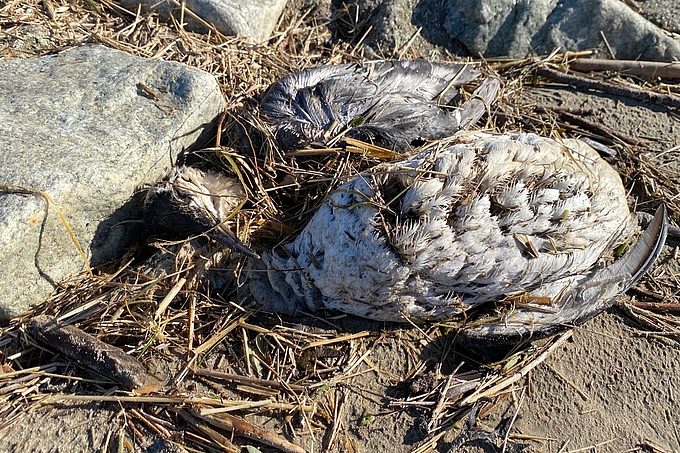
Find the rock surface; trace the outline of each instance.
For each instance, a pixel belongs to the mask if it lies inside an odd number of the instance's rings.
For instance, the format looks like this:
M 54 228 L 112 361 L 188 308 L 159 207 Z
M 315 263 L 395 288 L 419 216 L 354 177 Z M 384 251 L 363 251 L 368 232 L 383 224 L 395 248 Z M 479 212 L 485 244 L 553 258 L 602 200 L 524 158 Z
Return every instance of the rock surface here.
M 486 57 L 505 56 L 520 58 L 534 54 L 548 54 L 556 48 L 574 51 L 598 48 L 603 58 L 611 58 L 604 36 L 616 58 L 667 61 L 680 58 L 680 41 L 645 18 L 619 0 L 448 0 L 442 3 L 438 0 L 390 0 L 383 2 L 376 0 L 364 0 L 360 2 L 361 17 L 370 17 L 373 28 L 366 42 L 375 54 L 384 54 L 386 49 L 402 49 L 413 36 L 417 37 L 408 45 L 416 54 L 423 54 L 429 43 L 456 54 L 467 53 L 473 56 L 482 54 Z M 647 18 L 660 20 L 670 15 L 659 13 L 650 6 L 646 10 Z M 669 30 L 675 24 L 671 19 Z
M 665 35 L 663 31 L 643 18 L 620 0 L 505 0 L 501 1 L 476 0 L 468 2 L 449 1 L 447 15 L 443 25 L 451 37 L 459 40 L 475 55 L 480 52 L 486 56 L 510 56 L 520 58 L 530 54 L 547 54 L 556 48 L 575 51 L 595 48 L 606 49 L 605 37 L 617 59 L 669 60 L 680 57 L 680 43 Z
M 137 187 L 158 177 L 182 149 L 209 137 L 211 122 L 224 108 L 224 100 L 213 76 L 178 63 L 143 59 L 100 46 L 83 46 L 54 56 L 0 62 L 0 182 L 5 185 L 0 193 L 0 305 L 0 321 L 19 314 L 48 295 L 56 283 L 85 266 L 53 207 L 44 223 L 45 200 L 38 195 L 17 193 L 17 186 L 43 191 L 49 195 L 63 213 L 78 240 L 94 265 L 118 256 L 131 239 L 132 224 L 119 222 L 139 217 L 137 201 L 131 198 Z
M 246 2 L 237 0 L 187 0 L 185 4 L 187 9 L 194 13 L 207 23 L 212 25 L 220 32 L 226 35 L 245 37 L 254 42 L 266 41 L 271 35 L 288 0 L 250 0 Z M 122 5 L 135 10 L 140 3 L 146 10 L 152 9 L 160 13 L 164 20 L 169 21 L 171 15 L 179 22 L 181 15 L 181 8 L 171 0 L 167 0 L 158 2 L 146 0 L 121 0 Z M 203 32 L 207 31 L 206 27 L 185 11 L 184 20 L 188 30 Z

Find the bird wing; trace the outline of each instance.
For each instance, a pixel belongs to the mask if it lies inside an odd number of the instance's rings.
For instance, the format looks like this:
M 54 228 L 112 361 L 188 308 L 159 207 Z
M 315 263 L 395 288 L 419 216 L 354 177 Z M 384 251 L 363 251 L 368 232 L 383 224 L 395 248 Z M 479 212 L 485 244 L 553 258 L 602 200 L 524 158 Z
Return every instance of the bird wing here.
M 478 321 L 459 331 L 458 342 L 469 349 L 478 350 L 489 350 L 492 345 L 518 344 L 529 339 L 539 338 L 582 324 L 612 305 L 618 296 L 626 291 L 648 271 L 660 254 L 666 239 L 668 223 L 666 209 L 663 205 L 658 208 L 652 221 L 637 242 L 624 256 L 608 267 L 594 271 L 588 275 L 572 276 L 542 287 L 531 293 L 534 298 L 547 297 L 553 299 L 554 307 L 541 307 L 516 309 L 499 319 Z
M 287 75 L 272 85 L 261 101 L 261 110 L 273 131 L 279 145 L 286 151 L 313 143 L 328 144 L 335 138 L 345 136 L 362 140 L 399 151 L 409 150 L 414 141 L 436 139 L 458 132 L 460 117 L 451 113 L 445 105 L 458 95 L 457 87 L 469 82 L 481 74 L 469 64 L 444 65 L 421 60 L 368 62 L 363 65 L 342 65 L 318 67 Z

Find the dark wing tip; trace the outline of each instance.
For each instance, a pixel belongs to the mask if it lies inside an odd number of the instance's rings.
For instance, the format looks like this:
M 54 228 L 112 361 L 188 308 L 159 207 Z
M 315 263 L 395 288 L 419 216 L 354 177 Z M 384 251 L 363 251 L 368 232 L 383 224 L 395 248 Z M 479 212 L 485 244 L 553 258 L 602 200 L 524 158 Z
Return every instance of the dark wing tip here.
M 563 313 L 564 308 L 556 313 L 536 313 L 533 323 L 515 321 L 511 318 L 486 324 L 463 328 L 458 334 L 457 343 L 468 352 L 483 358 L 499 358 L 522 342 L 539 339 L 569 328 L 582 324 L 610 306 L 617 296 L 625 292 L 643 276 L 652 266 L 660 254 L 665 243 L 668 229 L 667 209 L 663 204 L 657 210 L 652 221 L 632 248 L 622 257 L 610 266 L 597 272 L 588 279 L 573 287 L 568 294 L 564 294 L 562 300 L 569 300 L 567 312 Z M 604 286 L 604 290 L 592 290 Z
M 632 275 L 624 287 L 623 293 L 631 287 L 650 269 L 660 254 L 666 241 L 668 233 L 668 217 L 666 205 L 662 204 L 657 209 L 652 220 L 641 237 L 625 257 L 613 264 L 610 268 L 615 267 L 614 272 L 623 272 Z M 620 268 L 616 267 L 618 263 L 621 263 Z

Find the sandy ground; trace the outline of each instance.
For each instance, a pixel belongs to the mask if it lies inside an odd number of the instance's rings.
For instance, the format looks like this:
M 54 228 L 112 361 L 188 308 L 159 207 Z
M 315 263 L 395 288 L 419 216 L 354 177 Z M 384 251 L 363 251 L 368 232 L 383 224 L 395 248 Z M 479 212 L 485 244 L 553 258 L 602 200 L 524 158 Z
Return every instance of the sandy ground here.
M 558 351 L 531 376 L 532 388 L 516 427 L 519 432 L 556 439 L 536 444 L 539 451 L 557 451 L 567 441 L 569 451 L 596 445 L 598 451 L 622 452 L 632 450 L 646 441 L 659 446 L 665 451 L 680 451 L 680 397 L 677 377 L 680 376 L 680 352 L 676 345 L 653 338 L 647 338 L 637 329 L 627 325 L 628 321 L 615 313 L 606 313 L 575 332 L 573 342 Z

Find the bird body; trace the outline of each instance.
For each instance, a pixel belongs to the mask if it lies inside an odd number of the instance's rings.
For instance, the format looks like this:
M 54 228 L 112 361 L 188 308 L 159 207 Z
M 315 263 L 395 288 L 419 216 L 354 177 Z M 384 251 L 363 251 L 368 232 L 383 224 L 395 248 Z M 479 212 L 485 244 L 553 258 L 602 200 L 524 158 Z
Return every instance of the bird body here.
M 254 264 L 250 291 L 258 302 L 277 311 L 292 313 L 329 308 L 376 320 L 403 321 L 410 319 L 439 320 L 453 317 L 485 303 L 522 297 L 553 300 L 576 279 L 587 279 L 619 245 L 630 238 L 636 219 L 628 210 L 625 190 L 617 173 L 590 146 L 578 140 L 554 140 L 530 134 L 496 135 L 479 133 L 463 135 L 429 147 L 408 160 L 383 165 L 336 188 L 293 243 L 284 246 L 285 250 L 263 254 L 263 262 Z
M 330 194 L 295 240 L 258 256 L 223 225 L 230 212 L 243 198 L 243 189 L 236 179 L 180 166 L 151 190 L 145 206 L 147 222 L 157 230 L 181 230 L 186 234 L 207 233 L 248 257 L 240 285 L 263 309 L 292 315 L 326 308 L 380 321 L 441 320 L 468 316 L 475 308 L 504 303 L 511 308 L 500 318 L 485 318 L 463 329 L 463 336 L 474 342 L 505 342 L 537 334 L 546 334 L 586 320 L 600 312 L 647 271 L 660 252 L 666 235 L 666 216 L 663 208 L 631 251 L 620 258 L 615 255 L 616 246 L 630 242 L 637 218 L 628 209 L 625 190 L 617 172 L 583 141 L 571 139 L 555 140 L 531 134 L 499 135 L 464 131 L 482 116 L 500 88 L 498 79 L 488 78 L 475 90 L 474 96 L 455 109 L 446 104 L 457 94 L 456 87 L 479 75 L 467 65 L 442 65 L 416 60 L 321 67 L 290 74 L 272 85 L 260 104 L 260 112 L 278 147 L 286 151 L 307 146 L 335 146 L 350 137 L 402 152 L 427 142 L 411 158 L 379 165 L 330 190 Z

